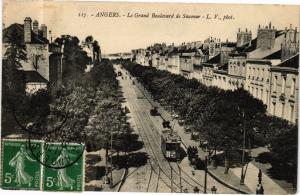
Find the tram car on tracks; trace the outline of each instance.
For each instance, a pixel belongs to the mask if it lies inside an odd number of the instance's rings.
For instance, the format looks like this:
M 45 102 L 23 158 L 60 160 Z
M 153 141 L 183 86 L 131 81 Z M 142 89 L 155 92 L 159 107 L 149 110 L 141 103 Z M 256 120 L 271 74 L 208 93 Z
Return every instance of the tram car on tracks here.
M 173 131 L 170 129 L 164 129 L 163 131 L 162 129 L 161 140 L 161 149 L 166 159 L 171 160 L 179 160 L 180 158 L 180 148 L 181 140 L 177 133 Z

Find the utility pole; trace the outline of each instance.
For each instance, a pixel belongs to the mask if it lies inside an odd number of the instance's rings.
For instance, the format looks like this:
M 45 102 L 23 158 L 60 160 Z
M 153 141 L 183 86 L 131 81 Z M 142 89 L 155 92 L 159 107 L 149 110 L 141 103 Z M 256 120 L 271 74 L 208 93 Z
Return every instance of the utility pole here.
M 240 185 L 244 185 L 244 166 L 245 150 L 245 143 L 246 137 L 245 122 L 245 114 L 243 109 L 243 144 L 242 159 L 242 165 L 241 174 Z
M 173 191 L 173 172 L 172 174 L 173 170 L 171 165 L 171 194 Z
M 111 146 L 111 150 L 110 148 L 111 152 L 111 158 L 110 159 L 111 163 L 110 161 L 111 167 L 111 173 L 110 188 L 114 187 L 113 186 L 113 174 L 112 176 L 113 165 L 112 156 L 113 158 L 112 153 L 113 155 L 112 150 L 112 146 L 113 140 L 112 135 L 112 131 L 111 129 L 111 134 L 110 138 L 111 144 L 110 142 Z
M 182 182 L 181 173 L 181 169 L 178 164 L 178 162 L 177 160 L 177 165 L 179 170 L 180 184 L 180 191 L 182 194 Z
M 205 156 L 205 173 L 204 186 L 204 194 L 208 193 L 207 192 L 207 156 Z

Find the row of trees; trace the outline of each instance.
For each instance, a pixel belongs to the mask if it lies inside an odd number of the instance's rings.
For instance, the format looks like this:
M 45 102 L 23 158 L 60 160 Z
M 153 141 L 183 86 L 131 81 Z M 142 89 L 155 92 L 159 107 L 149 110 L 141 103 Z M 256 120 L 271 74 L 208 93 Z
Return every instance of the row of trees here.
M 3 65 L 3 70 L 4 74 L 3 81 L 2 122 L 2 130 L 5 129 L 4 135 L 14 132 L 14 129 L 27 130 L 34 133 L 31 138 L 38 138 L 58 142 L 72 142 L 76 141 L 88 143 L 89 146 L 95 146 L 95 149 L 106 148 L 106 160 L 109 152 L 111 136 L 113 139 L 112 149 L 118 151 L 128 151 L 132 142 L 131 129 L 127 122 L 127 118 L 125 112 L 121 106 L 122 98 L 112 64 L 108 60 L 96 61 L 93 68 L 90 72 L 86 73 L 84 71 L 89 60 L 87 54 L 83 51 L 78 38 L 70 35 L 64 35 L 54 41 L 60 45 L 64 45 L 64 56 L 65 60 L 63 72 L 64 81 L 63 85 L 56 88 L 50 88 L 47 90 L 41 90 L 29 96 L 25 95 L 24 86 L 25 82 L 22 76 L 22 62 L 27 60 L 26 51 L 26 46 L 22 45 L 21 38 L 18 34 L 13 34 L 10 41 L 11 43 L 5 53 L 6 59 Z M 94 39 L 89 41 L 93 41 L 94 49 L 99 58 L 100 47 Z M 22 130 L 15 133 L 27 133 Z M 13 122 L 13 126 L 8 125 Z
M 242 89 L 234 91 L 226 91 L 213 87 L 208 87 L 203 85 L 194 79 L 190 80 L 178 75 L 174 75 L 166 71 L 162 71 L 151 67 L 146 67 L 135 64 L 128 61 L 122 61 L 123 65 L 133 76 L 137 77 L 152 94 L 155 99 L 159 100 L 162 105 L 171 106 L 173 110 L 177 113 L 194 132 L 198 132 L 200 139 L 208 141 L 211 152 L 218 150 L 224 151 L 225 156 L 225 160 L 230 159 L 231 152 L 241 149 L 243 141 L 243 129 L 246 129 L 247 144 L 249 147 L 260 146 L 269 146 L 270 149 L 278 159 L 287 163 L 291 163 L 296 167 L 297 157 L 297 126 L 279 118 L 266 115 L 266 107 L 261 101 L 254 98 L 246 91 Z M 287 144 L 283 148 L 282 143 Z

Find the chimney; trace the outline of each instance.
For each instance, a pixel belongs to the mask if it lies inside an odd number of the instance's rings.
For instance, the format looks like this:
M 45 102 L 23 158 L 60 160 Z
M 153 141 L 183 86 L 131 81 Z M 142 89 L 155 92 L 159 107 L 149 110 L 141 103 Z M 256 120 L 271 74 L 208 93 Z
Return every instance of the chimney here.
M 50 43 L 52 43 L 52 31 L 50 29 L 49 31 Z
M 248 32 L 248 29 L 246 27 L 246 32 Z
M 239 27 L 238 32 L 240 32 L 240 28 Z
M 38 22 L 39 21 L 35 20 L 33 22 L 33 31 L 37 36 L 38 34 Z
M 271 22 L 269 22 L 269 29 L 273 28 L 272 27 Z
M 31 29 L 32 31 L 31 27 L 31 23 L 32 21 L 30 17 L 26 17 L 24 20 L 24 42 L 26 43 L 30 43 L 31 41 Z
M 259 23 L 259 28 L 261 28 L 260 24 Z
M 47 27 L 44 23 L 43 25 L 42 23 L 41 28 L 43 38 L 47 39 Z

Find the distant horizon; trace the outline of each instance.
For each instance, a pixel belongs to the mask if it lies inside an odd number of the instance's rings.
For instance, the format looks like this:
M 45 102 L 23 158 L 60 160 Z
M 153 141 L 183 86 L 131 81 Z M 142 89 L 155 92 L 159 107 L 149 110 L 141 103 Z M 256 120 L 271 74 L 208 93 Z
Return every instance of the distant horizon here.
M 300 26 L 299 11 L 300 6 L 284 5 L 218 4 L 148 3 L 134 3 L 116 2 L 112 3 L 102 2 L 69 2 L 33 1 L 11 1 L 5 0 L 3 10 L 3 24 L 7 27 L 14 23 L 18 23 L 23 24 L 25 17 L 31 17 L 32 21 L 38 20 L 39 24 L 47 24 L 48 30 L 52 31 L 53 42 L 58 37 L 67 34 L 78 37 L 80 41 L 84 40 L 86 36 L 92 35 L 100 44 L 103 55 L 129 52 L 133 49 L 145 48 L 156 43 L 165 43 L 170 46 L 173 42 L 176 46 L 186 42 L 203 41 L 209 37 L 220 38 L 224 43 L 227 39 L 231 42 L 236 42 L 236 34 L 239 28 L 244 32 L 246 28 L 252 31 L 252 39 L 256 38 L 258 25 L 267 26 L 271 21 L 273 26 L 278 30 L 283 30 L 290 27 L 290 23 L 294 28 Z M 195 17 L 200 15 L 204 17 L 221 17 L 230 16 L 235 19 L 217 20 L 210 20 L 191 18 L 175 18 L 177 14 L 182 16 L 186 15 Z M 98 14 L 114 14 L 119 14 L 119 17 L 94 17 Z M 151 13 L 155 13 L 158 16 L 166 16 L 174 18 L 151 18 Z M 147 15 L 148 12 L 149 18 L 140 17 L 136 18 L 133 16 Z M 89 17 L 79 16 L 85 12 Z M 28 6 L 32 9 L 23 9 L 24 6 Z M 47 38 L 50 40 L 49 33 Z

